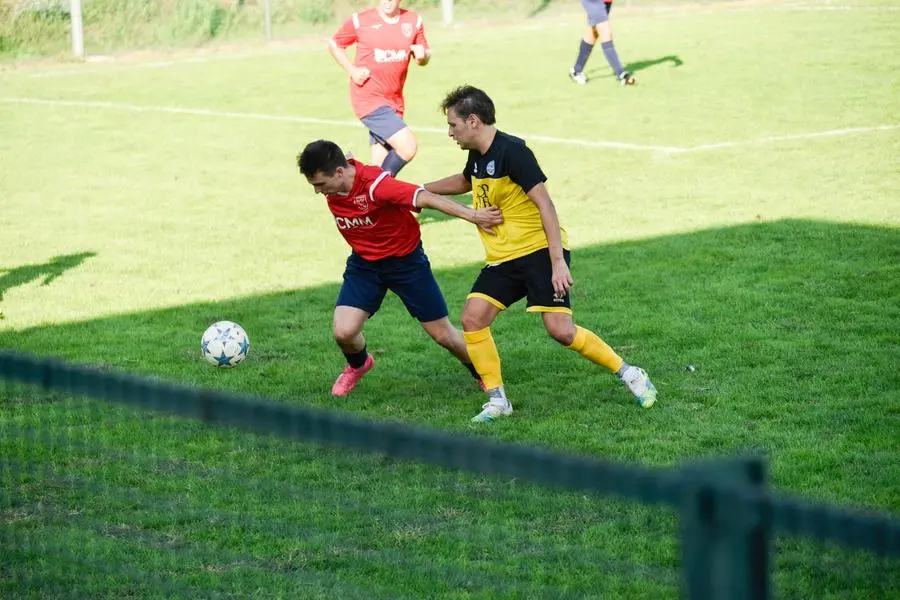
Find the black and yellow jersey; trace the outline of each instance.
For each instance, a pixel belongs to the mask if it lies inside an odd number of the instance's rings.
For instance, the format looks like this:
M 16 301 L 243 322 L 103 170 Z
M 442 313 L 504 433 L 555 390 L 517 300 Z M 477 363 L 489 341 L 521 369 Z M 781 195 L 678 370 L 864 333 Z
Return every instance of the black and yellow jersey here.
M 505 262 L 549 246 L 537 205 L 525 193 L 539 183 L 545 182 L 546 178 L 532 152 L 521 138 L 497 131 L 491 146 L 484 155 L 471 149 L 462 175 L 471 181 L 474 207 L 477 209 L 494 206 L 499 208 L 505 221 L 494 228 L 495 236 L 479 230 L 485 250 L 487 264 L 495 264 Z M 562 246 L 568 250 L 567 232 L 561 227 Z

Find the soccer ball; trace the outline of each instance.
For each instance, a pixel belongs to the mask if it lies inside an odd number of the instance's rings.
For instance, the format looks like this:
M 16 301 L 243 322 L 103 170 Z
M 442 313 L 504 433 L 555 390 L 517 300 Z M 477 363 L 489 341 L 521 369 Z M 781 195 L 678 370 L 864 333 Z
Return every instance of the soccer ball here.
M 250 345 L 249 338 L 241 326 L 231 321 L 220 321 L 208 326 L 201 339 L 201 348 L 203 357 L 210 363 L 218 367 L 227 368 L 233 367 L 243 361 L 246 356 Z

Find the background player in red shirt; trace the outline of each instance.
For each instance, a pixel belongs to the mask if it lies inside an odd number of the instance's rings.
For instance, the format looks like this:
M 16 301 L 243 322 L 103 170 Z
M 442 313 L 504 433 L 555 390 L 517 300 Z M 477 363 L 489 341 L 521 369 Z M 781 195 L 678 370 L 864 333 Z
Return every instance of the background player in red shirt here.
M 405 107 L 403 90 L 411 58 L 423 66 L 429 62 L 431 53 L 425 36 L 422 18 L 414 12 L 399 8 L 400 0 L 380 0 L 378 7 L 355 13 L 347 19 L 330 40 L 329 51 L 350 77 L 350 96 L 353 110 L 369 131 L 373 165 L 378 165 L 395 175 L 416 155 L 417 141 L 403 119 Z M 355 59 L 351 63 L 345 49 L 356 43 Z
M 333 335 L 349 363 L 333 384 L 332 394 L 339 397 L 349 394 L 361 377 L 374 366 L 374 359 L 368 352 L 362 331 L 366 320 L 378 310 L 388 290 L 393 291 L 433 339 L 459 359 L 480 383 L 480 378 L 470 359 L 462 333 L 450 323 L 446 304 L 422 246 L 419 223 L 410 211 L 433 208 L 476 224 L 487 232 L 493 233 L 491 227 L 503 221 L 497 208 L 475 210 L 444 197 L 425 191 L 423 187 L 396 180 L 388 171 L 347 158 L 334 142 L 319 140 L 307 145 L 297 158 L 298 168 L 317 193 L 324 194 L 339 231 L 351 247 L 334 313 Z
M 606 60 L 613 71 L 619 84 L 623 86 L 637 84 L 634 76 L 622 66 L 613 42 L 612 33 L 608 16 L 611 9 L 613 0 L 581 0 L 588 19 L 588 27 L 580 43 L 579 52 L 575 64 L 570 70 L 569 75 L 574 82 L 581 84 L 587 84 L 587 77 L 583 71 L 585 65 L 599 37 Z

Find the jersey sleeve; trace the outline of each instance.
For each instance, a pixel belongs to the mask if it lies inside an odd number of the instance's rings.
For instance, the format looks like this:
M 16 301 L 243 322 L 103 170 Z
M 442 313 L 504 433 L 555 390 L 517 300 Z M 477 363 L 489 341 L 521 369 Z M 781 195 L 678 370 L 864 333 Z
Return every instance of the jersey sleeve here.
M 425 48 L 429 48 L 428 42 L 425 34 L 424 23 L 422 17 L 417 15 L 416 28 L 414 36 L 411 44 L 422 44 Z
M 520 186 L 526 193 L 539 183 L 544 183 L 547 179 L 540 167 L 532 151 L 524 143 L 520 144 L 512 144 L 509 155 L 510 162 L 509 169 L 509 176 L 512 181 Z
M 392 204 L 413 211 L 419 212 L 421 209 L 415 205 L 415 200 L 418 194 L 423 188 L 420 186 L 395 179 L 389 172 L 384 172 L 369 186 L 369 195 L 373 203 L 378 204 Z
M 358 14 L 354 13 L 351 17 L 346 20 L 332 37 L 332 43 L 339 48 L 346 48 L 352 45 L 358 41 L 357 32 L 359 24 Z

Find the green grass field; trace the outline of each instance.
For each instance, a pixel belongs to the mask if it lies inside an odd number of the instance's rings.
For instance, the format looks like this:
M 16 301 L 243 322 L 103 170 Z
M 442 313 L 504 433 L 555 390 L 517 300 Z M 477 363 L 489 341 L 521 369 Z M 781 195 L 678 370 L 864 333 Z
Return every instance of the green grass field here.
M 407 86 L 408 121 L 418 133 L 421 152 L 401 177 L 419 183 L 459 171 L 465 157 L 448 138 L 438 104 L 445 90 L 465 82 L 484 87 L 497 101 L 499 127 L 530 139 L 573 245 L 574 317 L 650 373 L 661 394 L 656 407 L 641 411 L 615 378 L 556 345 L 522 306 L 513 306 L 493 327 L 515 415 L 485 428 L 468 423 L 484 399 L 463 369 L 423 333 L 392 296 L 366 330 L 379 365 L 347 400 L 335 401 L 327 392 L 343 361 L 330 336 L 331 313 L 347 251 L 323 202 L 297 173 L 293 157 L 310 140 L 326 137 L 365 158 L 367 138 L 350 111 L 344 79 L 318 39 L 71 64 L 0 63 L 0 347 L 362 415 L 656 466 L 753 449 L 767 456 L 774 489 L 816 500 L 900 514 L 900 159 L 900 12 L 889 0 L 794 1 L 617 6 L 613 19 L 617 48 L 641 83 L 630 90 L 614 86 L 599 52 L 590 59 L 588 87 L 566 80 L 583 21 L 577 6 L 549 9 L 530 19 L 431 27 L 432 65 L 412 69 Z M 14 548 L 7 575 L 33 574 L 34 597 L 70 597 L 72 579 L 81 574 L 84 597 L 427 598 L 662 598 L 678 594 L 677 523 L 665 511 L 298 445 L 6 386 L 0 399 L 0 452 L 37 469 L 0 512 Z M 779 598 L 888 598 L 900 595 L 898 564 L 784 538 L 776 546 L 774 576 Z M 469 224 L 425 214 L 422 234 L 455 321 L 480 264 L 482 248 Z M 244 365 L 219 371 L 199 359 L 199 335 L 218 318 L 238 321 L 253 343 Z M 0 596 L 29 597 L 13 579 L 0 577 Z M 41 442 L 25 453 L 24 438 L 31 429 Z

